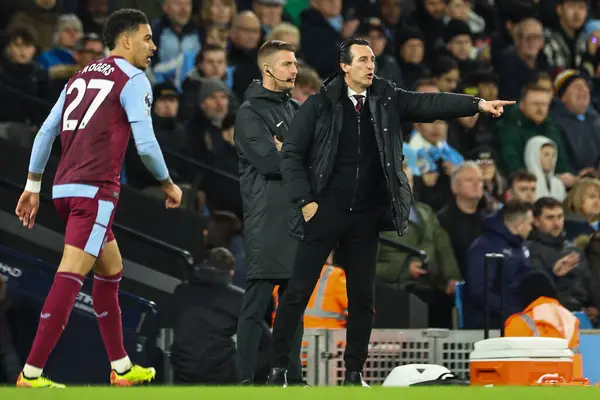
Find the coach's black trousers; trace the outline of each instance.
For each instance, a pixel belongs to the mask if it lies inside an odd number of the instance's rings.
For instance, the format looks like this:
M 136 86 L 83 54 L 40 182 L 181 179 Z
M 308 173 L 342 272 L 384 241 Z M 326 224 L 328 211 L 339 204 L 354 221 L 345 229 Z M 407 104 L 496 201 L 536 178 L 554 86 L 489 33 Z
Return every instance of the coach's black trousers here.
M 248 381 L 258 383 L 266 383 L 266 376 L 263 382 L 255 382 L 255 370 L 261 369 L 257 366 L 262 364 L 258 358 L 261 338 L 265 328 L 265 317 L 272 299 L 272 293 L 275 285 L 279 285 L 278 295 L 280 299 L 285 292 L 288 284 L 288 280 L 251 279 L 247 283 L 242 309 L 238 320 L 237 339 L 237 363 L 238 377 L 240 381 Z M 285 367 L 289 372 L 289 380 L 298 382 L 302 380 L 302 368 L 300 355 L 304 324 L 300 323 L 292 334 L 290 345 L 285 357 Z
M 280 302 L 273 331 L 274 367 L 286 369 L 287 357 L 296 330 L 328 256 L 337 243 L 336 259 L 345 270 L 347 281 L 348 308 L 347 331 L 347 344 L 344 356 L 347 371 L 361 371 L 368 354 L 368 347 L 374 316 L 374 285 L 379 223 L 377 211 L 354 212 L 343 210 L 327 204 L 319 204 L 319 208 L 311 220 L 305 223 L 305 239 L 298 243 L 293 273 L 285 293 Z

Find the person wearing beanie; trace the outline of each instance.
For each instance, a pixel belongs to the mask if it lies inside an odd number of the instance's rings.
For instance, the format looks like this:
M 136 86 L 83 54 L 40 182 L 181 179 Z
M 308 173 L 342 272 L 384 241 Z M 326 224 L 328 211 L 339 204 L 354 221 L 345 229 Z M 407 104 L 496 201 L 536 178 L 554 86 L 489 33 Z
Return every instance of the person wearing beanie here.
M 573 354 L 573 378 L 583 378 L 583 366 L 582 359 L 579 349 L 580 336 L 579 327 L 579 320 L 557 300 L 558 295 L 555 287 L 544 273 L 537 271 L 533 271 L 522 278 L 519 287 L 522 301 L 525 306 L 523 311 L 512 315 L 505 321 L 505 337 L 545 337 L 566 339 Z
M 555 28 L 545 28 L 545 41 L 544 52 L 551 67 L 557 69 L 578 68 L 582 62 L 582 57 L 586 52 L 586 38 L 584 29 L 583 29 L 588 15 L 587 0 L 559 0 L 556 9 L 559 25 Z
M 551 118 L 558 124 L 562 133 L 563 142 L 566 148 L 573 169 L 576 174 L 583 174 L 589 169 L 595 167 L 595 162 L 600 152 L 600 115 L 591 105 L 590 85 L 585 75 L 576 70 L 566 70 L 555 77 L 554 84 L 555 100 L 553 101 L 550 113 Z M 570 186 L 566 181 L 565 185 Z
M 418 80 L 425 76 L 428 72 L 427 68 L 424 63 L 425 45 L 425 38 L 418 28 L 407 26 L 399 27 L 396 33 L 396 57 L 404 79 L 405 89 L 413 91 Z

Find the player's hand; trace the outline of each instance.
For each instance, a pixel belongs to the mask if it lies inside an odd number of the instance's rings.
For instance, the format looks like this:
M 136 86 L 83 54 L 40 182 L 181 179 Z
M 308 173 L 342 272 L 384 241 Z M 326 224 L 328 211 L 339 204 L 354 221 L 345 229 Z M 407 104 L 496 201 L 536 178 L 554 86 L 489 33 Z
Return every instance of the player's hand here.
M 181 203 L 182 197 L 182 192 L 180 188 L 175 184 L 173 183 L 169 185 L 163 186 L 163 190 L 165 194 L 165 199 L 166 197 L 165 204 L 166 208 L 179 208 Z
M 23 191 L 23 192 L 19 199 L 15 212 L 22 224 L 29 229 L 33 228 L 36 216 L 39 209 L 39 193 L 34 193 L 27 191 Z
M 504 111 L 504 106 L 516 104 L 516 101 L 503 101 L 503 100 L 485 101 L 481 100 L 479 104 L 479 111 L 486 114 L 489 114 L 496 118 L 501 116 Z
M 318 204 L 315 202 L 311 202 L 302 207 L 302 213 L 305 221 L 307 222 L 309 221 L 313 218 L 316 213 L 318 209 Z

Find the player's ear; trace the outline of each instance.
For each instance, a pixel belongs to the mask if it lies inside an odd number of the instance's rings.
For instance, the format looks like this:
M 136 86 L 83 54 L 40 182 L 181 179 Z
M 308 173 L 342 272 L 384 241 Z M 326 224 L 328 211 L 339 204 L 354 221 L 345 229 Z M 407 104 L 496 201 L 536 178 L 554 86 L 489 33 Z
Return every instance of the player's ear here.
M 129 35 L 125 33 L 125 34 L 122 35 L 120 39 L 124 49 L 129 50 L 131 49 L 131 39 L 130 35 Z

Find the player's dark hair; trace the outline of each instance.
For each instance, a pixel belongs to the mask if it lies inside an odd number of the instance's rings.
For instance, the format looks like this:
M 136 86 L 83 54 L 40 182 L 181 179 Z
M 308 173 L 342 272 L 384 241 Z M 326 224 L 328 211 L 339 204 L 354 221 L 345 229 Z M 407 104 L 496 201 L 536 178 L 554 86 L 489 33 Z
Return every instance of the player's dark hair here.
M 115 12 L 109 17 L 104 29 L 103 34 L 104 43 L 109 50 L 113 50 L 116 46 L 116 42 L 121 35 L 126 32 L 136 32 L 140 25 L 149 24 L 147 17 L 143 12 L 133 9 L 122 9 Z
M 351 51 L 351 47 L 354 45 L 360 45 L 369 46 L 370 44 L 368 40 L 356 37 L 352 37 L 343 41 L 340 45 L 338 49 L 338 64 L 351 64 L 353 59 Z
M 555 198 L 549 197 L 540 197 L 534 204 L 533 209 L 533 213 L 534 217 L 540 217 L 545 209 L 563 208 L 563 204 Z
M 221 46 L 213 44 L 205 44 L 199 52 L 197 53 L 194 61 L 195 65 L 197 65 L 201 63 L 204 59 L 204 55 L 209 52 L 216 51 L 220 51 L 224 52 L 227 57 L 227 52 L 225 48 Z

